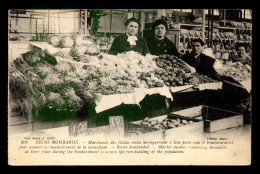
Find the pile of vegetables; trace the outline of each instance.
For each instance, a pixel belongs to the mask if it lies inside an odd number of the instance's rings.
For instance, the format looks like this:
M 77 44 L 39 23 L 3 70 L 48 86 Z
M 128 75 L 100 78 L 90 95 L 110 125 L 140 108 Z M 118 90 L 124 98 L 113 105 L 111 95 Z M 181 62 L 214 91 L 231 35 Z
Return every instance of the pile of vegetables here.
M 217 70 L 219 74 L 224 75 L 230 77 L 231 77 L 235 80 L 239 82 L 246 80 L 251 78 L 251 67 L 248 65 L 243 65 L 243 64 L 239 62 L 234 62 L 236 63 L 232 63 L 229 65 L 223 67 L 225 68 L 219 69 Z
M 207 83 L 213 83 L 217 82 L 217 81 L 211 78 L 206 75 L 203 75 L 198 73 L 194 73 L 193 75 L 192 73 L 192 78 L 189 79 L 190 84 L 195 85 Z
M 87 87 L 83 87 L 85 91 L 89 91 L 89 93 L 99 93 L 105 95 L 115 94 L 128 93 L 134 92 L 134 88 L 151 88 L 162 87 L 165 85 L 169 87 L 172 86 L 194 85 L 204 83 L 215 82 L 214 80 L 206 76 L 201 75 L 194 73 L 195 71 L 179 58 L 174 56 L 167 55 L 163 55 L 159 57 L 155 57 L 151 55 L 143 56 L 133 51 L 120 54 L 116 56 L 102 53 L 98 56 L 90 56 L 86 58 L 92 65 L 86 66 L 87 70 L 87 74 L 85 79 L 83 79 L 83 83 Z
M 48 53 L 54 56 L 60 56 L 60 57 L 72 60 L 78 61 L 82 61 L 81 58 L 85 59 L 84 58 L 84 55 L 89 54 L 98 54 L 99 50 L 92 39 L 83 35 L 61 35 L 57 36 L 52 36 L 49 41 L 49 45 L 45 46 Z
M 26 117 L 32 118 L 32 115 L 37 115 L 41 107 L 44 103 L 46 99 L 47 92 L 43 84 L 43 80 L 35 73 L 33 71 L 32 67 L 41 62 L 47 62 L 47 60 L 44 60 L 41 56 L 36 53 L 32 52 L 28 52 L 18 57 L 18 58 L 13 61 L 10 67 L 9 74 L 9 96 L 10 110 L 15 113 L 19 115 L 28 116 Z
M 160 129 L 166 130 L 169 129 L 182 126 L 189 124 L 191 124 L 194 122 L 191 120 L 189 120 L 177 118 L 167 118 L 163 120 L 160 123 L 160 121 L 156 119 L 152 119 L 148 117 L 146 117 L 143 121 L 142 119 L 141 125 L 155 128 Z
M 37 118 L 38 114 L 40 110 L 43 106 L 47 106 L 53 108 L 59 108 L 72 110 L 76 111 L 80 109 L 84 102 L 79 95 L 83 95 L 79 89 L 85 74 L 84 69 L 76 68 L 73 64 L 66 62 L 61 62 L 57 65 L 55 58 L 48 55 L 42 56 L 42 55 L 32 51 L 30 51 L 24 54 L 23 54 L 12 62 L 11 67 L 9 73 L 9 90 L 10 102 L 11 110 L 19 115 L 23 115 L 32 118 Z
M 62 52 L 66 57 L 70 54 L 73 47 L 78 49 L 84 44 L 90 44 L 80 36 L 69 37 L 53 36 L 50 40 L 51 45 L 47 45 L 45 54 L 41 54 L 37 52 L 30 51 L 22 55 L 13 61 L 10 68 L 9 77 L 10 106 L 12 111 L 16 112 L 20 115 L 33 115 L 37 116 L 40 109 L 44 106 L 60 109 L 78 111 L 98 93 L 105 95 L 126 93 L 130 93 L 134 92 L 134 88 L 153 88 L 167 86 L 181 86 L 191 84 L 198 84 L 213 81 L 209 78 L 195 73 L 189 66 L 178 57 L 167 55 L 162 55 L 158 57 L 151 55 L 144 56 L 133 51 L 120 54 L 116 56 L 103 53 L 97 56 L 86 55 L 84 51 L 75 51 L 76 57 L 89 64 L 72 63 L 69 61 L 61 61 L 57 62 L 56 58 L 51 55 L 56 55 Z
M 201 84 L 206 83 L 216 82 L 216 81 L 204 75 L 201 75 L 197 73 L 195 73 L 195 69 L 193 69 L 178 57 L 171 55 L 162 55 L 155 59 L 156 65 L 162 69 L 155 69 L 155 77 L 157 77 L 162 80 L 163 80 L 164 84 L 169 87 L 171 86 L 176 87 L 176 86 L 193 85 Z
M 172 87 L 178 86 L 189 85 L 189 79 L 191 76 L 191 71 L 185 63 L 179 58 L 175 56 L 169 55 L 161 55 L 160 57 L 155 59 L 155 61 L 158 67 L 162 68 L 160 69 L 156 69 L 155 72 L 155 76 L 164 81 L 164 84 L 169 87 L 170 86 L 174 86 Z
M 93 59 L 95 58 L 89 59 L 91 63 L 95 63 L 95 66 L 90 66 L 87 71 L 88 77 L 84 81 L 85 84 L 88 84 L 88 90 L 94 93 L 100 93 L 106 95 L 112 94 L 129 93 L 134 92 L 134 88 L 143 88 L 162 87 L 164 82 L 153 75 L 154 69 L 158 68 L 153 60 L 153 56 L 143 56 L 135 52 L 131 51 L 126 53 L 117 55 L 117 56 L 112 55 L 104 54 L 99 55 L 98 59 Z

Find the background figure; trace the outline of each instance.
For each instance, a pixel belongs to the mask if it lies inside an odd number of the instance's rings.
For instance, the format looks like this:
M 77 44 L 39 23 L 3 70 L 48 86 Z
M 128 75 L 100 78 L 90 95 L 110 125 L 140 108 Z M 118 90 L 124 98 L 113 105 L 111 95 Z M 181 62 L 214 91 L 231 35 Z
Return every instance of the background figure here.
M 243 64 L 246 64 L 251 65 L 251 57 L 247 54 L 245 46 L 240 46 L 242 45 L 236 47 L 238 48 L 237 50 L 237 54 L 239 54 L 235 57 L 234 57 L 232 61 L 235 62 L 239 62 Z
M 204 48 L 204 42 L 200 39 L 194 39 L 192 42 L 192 52 L 190 53 L 188 53 L 182 56 L 182 59 L 191 66 L 195 68 L 196 70 L 196 72 L 203 74 L 215 79 L 219 79 L 219 77 L 215 69 L 214 70 L 214 65 L 216 61 L 217 60 L 202 53 L 202 52 Z
M 116 54 L 121 53 L 129 51 L 134 51 L 139 53 L 145 56 L 149 51 L 145 39 L 142 37 L 137 35 L 138 31 L 140 27 L 140 24 L 138 20 L 134 18 L 130 18 L 125 22 L 126 32 L 126 33 L 120 35 L 115 38 L 112 44 L 108 53 L 114 55 L 118 55 Z
M 155 21 L 152 26 L 154 34 L 152 37 L 146 39 L 149 50 L 152 55 L 157 55 L 168 54 L 172 55 L 179 56 L 179 54 L 174 43 L 168 39 L 165 35 L 167 31 L 167 24 L 164 20 L 160 19 L 159 19 Z

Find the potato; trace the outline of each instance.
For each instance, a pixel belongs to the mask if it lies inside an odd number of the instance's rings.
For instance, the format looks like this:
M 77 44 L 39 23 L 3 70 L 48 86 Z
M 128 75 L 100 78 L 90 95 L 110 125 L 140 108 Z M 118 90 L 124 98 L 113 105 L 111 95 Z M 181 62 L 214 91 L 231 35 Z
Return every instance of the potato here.
M 140 84 L 146 85 L 146 81 L 142 80 L 141 80 Z
M 140 131 L 136 131 L 136 133 L 135 131 L 136 135 L 144 134 Z
M 193 123 L 192 119 L 190 122 L 189 120 L 189 124 Z
M 158 122 L 155 120 L 153 120 L 149 122 L 152 126 L 156 124 Z
M 155 128 L 160 128 L 159 125 L 156 124 L 151 127 Z
M 181 121 L 183 124 L 187 124 L 188 122 L 188 121 L 184 119 Z
M 143 73 L 142 71 L 140 74 L 141 77 L 145 75 L 144 71 Z
M 171 123 L 175 125 L 178 125 L 180 123 L 176 120 L 171 120 Z
M 159 74 L 160 70 L 158 69 L 156 69 L 154 70 L 155 74 Z
M 162 122 L 163 127 L 167 127 L 167 122 Z
M 149 73 L 146 73 L 146 77 L 151 77 L 151 73 L 147 72 Z
M 145 119 L 143 121 L 147 122 L 150 118 L 149 117 L 145 117 Z
M 169 82 L 165 82 L 165 84 L 168 88 L 169 87 L 171 86 Z
M 168 124 L 168 128 L 174 128 L 177 127 L 173 124 Z
M 172 86 L 176 86 L 176 82 L 172 82 L 171 85 Z
M 183 86 L 183 81 L 179 80 L 181 81 L 179 81 L 176 83 L 180 86 Z
M 146 126 L 151 127 L 152 125 L 150 123 L 146 123 Z
M 156 82 L 155 85 L 155 87 L 163 87 L 163 83 L 159 82 Z
M 178 127 L 183 126 L 185 125 L 181 123 L 181 124 L 178 125 Z
M 160 78 L 161 80 L 162 78 L 162 80 L 166 78 L 165 75 L 161 75 Z

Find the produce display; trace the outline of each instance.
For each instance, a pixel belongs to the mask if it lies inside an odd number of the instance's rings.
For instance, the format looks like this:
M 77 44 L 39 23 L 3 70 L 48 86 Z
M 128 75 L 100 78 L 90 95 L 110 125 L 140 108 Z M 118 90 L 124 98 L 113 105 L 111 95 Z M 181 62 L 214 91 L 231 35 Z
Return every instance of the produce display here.
M 155 69 L 155 77 L 157 77 L 162 80 L 163 80 L 164 84 L 169 87 L 171 86 L 175 87 L 178 86 L 191 85 L 195 85 L 205 83 L 217 82 L 216 81 L 210 78 L 205 75 L 201 75 L 197 73 L 195 73 L 195 69 L 186 64 L 186 63 L 179 58 L 175 56 L 171 55 L 162 55 L 157 58 L 155 58 L 155 61 L 158 67 L 162 68 L 160 69 Z
M 52 36 L 44 51 L 45 54 L 35 51 L 30 51 L 20 56 L 11 63 L 9 74 L 9 82 L 10 102 L 11 110 L 18 113 L 18 115 L 37 116 L 42 107 L 56 108 L 57 109 L 78 111 L 94 97 L 98 94 L 106 95 L 128 93 L 133 93 L 135 88 L 153 88 L 166 86 L 171 87 L 212 82 L 214 81 L 207 77 L 198 74 L 189 66 L 178 57 L 168 55 L 154 56 L 149 54 L 145 56 L 132 51 L 116 55 L 111 55 L 104 53 L 97 55 L 89 55 L 86 50 L 90 47 L 92 43 L 89 39 L 79 35 L 72 36 Z M 65 58 L 63 62 L 59 60 L 57 56 Z M 65 60 L 66 59 L 76 60 L 83 63 Z
M 152 119 L 148 117 L 146 117 L 141 123 L 141 125 L 155 128 L 162 129 L 164 130 L 173 128 L 183 126 L 188 124 L 192 124 L 193 122 L 191 119 L 190 121 L 186 119 L 176 118 L 167 118 L 162 121 L 161 122 L 155 119 Z
M 192 73 L 192 78 L 189 80 L 190 84 L 195 85 L 207 83 L 214 83 L 219 82 L 205 75 L 200 74 L 198 73 L 194 73 L 193 75 Z
M 118 54 L 117 56 L 106 54 L 101 54 L 97 57 L 90 60 L 90 62 L 95 64 L 95 66 L 89 66 L 87 70 L 87 75 L 88 77 L 84 79 L 84 83 L 87 84 L 88 90 L 94 93 L 100 93 L 104 95 L 125 93 L 129 93 L 134 92 L 134 88 L 147 88 L 160 87 L 164 86 L 163 81 L 159 79 L 153 75 L 154 69 L 158 68 L 153 60 L 154 56 L 149 55 L 143 56 L 135 52 L 131 51 L 123 54 Z
M 251 67 L 248 65 L 243 65 L 242 63 L 238 62 L 234 63 L 232 63 L 229 65 L 224 66 L 224 68 L 217 70 L 219 74 L 226 76 L 231 77 L 235 80 L 239 82 L 246 80 L 251 78 Z
M 240 34 L 235 34 L 232 32 L 222 32 L 214 31 L 212 34 L 212 39 L 215 40 L 224 40 L 247 41 L 251 42 L 252 40 L 252 36 L 249 35 L 244 33 L 243 34 L 239 33 Z M 195 38 L 202 38 L 202 31 L 194 30 L 181 29 L 180 36 L 186 38 L 190 39 Z M 209 31 L 205 31 L 205 37 L 207 38 L 210 33 L 207 32 Z
M 245 23 L 247 22 L 244 23 L 232 21 L 229 22 L 231 26 L 237 28 L 237 29 L 248 30 L 252 30 L 252 24 L 250 23 Z
M 90 55 L 99 54 L 99 50 L 97 46 L 92 39 L 83 35 L 61 35 L 57 36 L 53 36 L 50 38 L 49 45 L 46 46 L 47 53 L 48 53 L 54 56 L 58 56 L 71 60 L 80 61 L 85 62 L 85 55 L 88 54 Z
M 84 70 L 76 68 L 73 64 L 66 62 L 60 62 L 58 65 L 55 58 L 47 55 L 43 56 L 34 52 L 30 51 L 24 54 L 23 54 L 12 62 L 11 67 L 9 73 L 9 81 L 10 103 L 11 109 L 13 112 L 17 112 L 21 115 L 31 116 L 33 115 L 37 116 L 42 106 L 48 106 L 54 108 L 60 108 L 72 110 L 79 110 L 84 102 L 79 95 L 83 95 L 79 89 L 81 81 L 80 78 L 84 78 Z
M 183 37 L 187 38 L 202 37 L 202 31 L 193 30 L 181 29 L 180 35 Z

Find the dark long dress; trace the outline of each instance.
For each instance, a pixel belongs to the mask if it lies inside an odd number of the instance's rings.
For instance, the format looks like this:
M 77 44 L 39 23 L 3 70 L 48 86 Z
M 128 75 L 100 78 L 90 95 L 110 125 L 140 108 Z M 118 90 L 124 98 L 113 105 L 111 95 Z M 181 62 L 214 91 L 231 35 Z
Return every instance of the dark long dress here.
M 152 55 L 156 55 L 158 56 L 163 54 L 167 54 L 172 55 L 179 56 L 179 54 L 174 43 L 167 38 L 165 36 L 164 39 L 160 40 L 156 39 L 155 36 L 154 36 L 146 39 L 149 50 Z
M 108 54 L 117 55 L 119 53 L 121 53 L 129 51 L 134 51 L 139 53 L 145 56 L 148 52 L 149 54 L 149 50 L 146 43 L 145 39 L 143 37 L 136 35 L 137 39 L 136 44 L 137 45 L 131 46 L 127 40 L 128 38 L 129 37 L 125 33 L 120 35 L 115 38 L 108 53 Z

